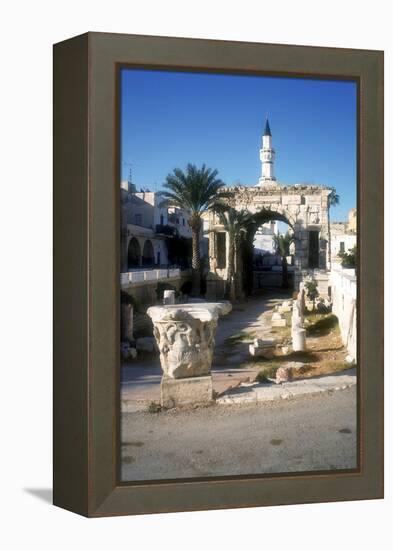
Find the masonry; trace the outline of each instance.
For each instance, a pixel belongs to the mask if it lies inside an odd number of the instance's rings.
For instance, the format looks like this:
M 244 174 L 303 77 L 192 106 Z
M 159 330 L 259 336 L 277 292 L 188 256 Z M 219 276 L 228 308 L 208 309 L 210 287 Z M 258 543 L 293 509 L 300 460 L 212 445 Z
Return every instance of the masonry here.
M 357 285 L 355 269 L 343 269 L 340 265 L 336 264 L 331 267 L 330 280 L 332 293 L 333 313 L 338 317 L 340 330 L 343 342 L 352 358 L 356 361 L 357 357 Z
M 328 266 L 328 251 L 329 243 L 328 220 L 328 197 L 331 192 L 329 187 L 299 184 L 288 186 L 283 186 L 274 181 L 260 186 L 249 187 L 243 186 L 227 187 L 222 190 L 231 194 L 230 198 L 226 199 L 228 205 L 238 210 L 246 210 L 252 214 L 256 223 L 254 233 L 259 225 L 275 219 L 289 224 L 293 232 L 295 247 L 294 257 L 295 277 L 295 289 L 304 277 L 304 273 L 312 269 L 326 270 Z M 210 276 L 211 280 L 227 280 L 228 235 L 225 239 L 220 239 L 220 226 L 217 214 L 209 212 L 209 248 Z M 222 248 L 223 244 L 226 248 L 223 254 Z M 227 261 L 222 261 L 223 256 Z

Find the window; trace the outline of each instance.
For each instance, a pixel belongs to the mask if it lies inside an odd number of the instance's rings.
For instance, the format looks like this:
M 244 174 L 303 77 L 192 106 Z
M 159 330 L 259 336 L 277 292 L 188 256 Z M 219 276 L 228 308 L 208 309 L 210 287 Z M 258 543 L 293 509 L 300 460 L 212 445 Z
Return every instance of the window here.
M 138 213 L 136 214 L 135 215 L 135 224 L 138 225 L 142 225 L 142 214 Z
M 182 221 L 183 226 L 185 226 L 185 218 L 183 218 Z
M 164 223 L 164 217 L 161 213 L 160 218 L 160 224 L 163 225 Z
M 340 253 L 345 253 L 345 244 L 344 242 L 340 242 Z

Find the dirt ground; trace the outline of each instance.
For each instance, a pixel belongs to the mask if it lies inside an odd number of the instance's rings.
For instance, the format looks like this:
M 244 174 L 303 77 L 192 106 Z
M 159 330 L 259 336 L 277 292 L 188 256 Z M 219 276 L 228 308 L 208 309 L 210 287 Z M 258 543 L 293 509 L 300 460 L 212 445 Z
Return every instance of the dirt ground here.
M 275 338 L 280 343 L 284 344 L 290 342 L 290 326 L 279 328 L 271 328 L 271 318 L 274 308 L 290 296 L 280 291 L 275 291 L 255 296 L 243 303 L 235 304 L 230 314 L 220 318 L 217 329 L 215 351 L 212 366 L 213 387 L 217 396 L 245 382 L 252 382 L 265 372 L 274 378 L 276 370 L 286 363 L 293 361 L 304 363 L 306 367 L 292 377 L 297 378 L 306 378 L 334 373 L 350 368 L 345 362 L 346 351 L 342 343 L 337 323 L 332 315 L 312 314 L 306 315 L 307 337 L 307 352 L 293 352 L 283 356 L 280 346 L 276 350 L 272 360 L 250 357 L 249 346 L 255 338 Z M 158 402 L 160 398 L 161 369 L 158 356 L 151 354 L 140 354 L 137 359 L 124 363 L 122 370 L 122 401 L 123 409 L 129 411 L 147 409 L 150 402 Z M 149 323 L 140 315 L 138 321 L 139 330 L 149 335 Z M 291 313 L 285 315 L 290 325 Z

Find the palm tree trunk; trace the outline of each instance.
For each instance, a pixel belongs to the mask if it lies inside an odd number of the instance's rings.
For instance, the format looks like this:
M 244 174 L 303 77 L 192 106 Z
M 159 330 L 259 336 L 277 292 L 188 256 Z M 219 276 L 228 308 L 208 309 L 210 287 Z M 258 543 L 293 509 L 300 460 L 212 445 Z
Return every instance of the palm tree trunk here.
M 229 232 L 228 245 L 228 261 L 227 272 L 226 291 L 226 295 L 233 301 L 235 297 L 234 292 L 234 242 L 233 238 Z
M 282 286 L 283 288 L 287 288 L 288 286 L 288 275 L 287 260 L 286 256 L 282 256 Z
M 241 246 L 239 240 L 235 244 L 235 267 L 234 272 L 235 270 L 234 278 L 235 296 L 236 300 L 244 300 L 243 281 L 243 263 Z
M 330 271 L 331 269 L 331 233 L 330 214 L 330 206 L 328 202 L 328 209 L 327 213 L 328 223 L 328 265 L 327 267 Z
M 201 281 L 200 264 L 200 245 L 199 241 L 200 229 L 192 226 L 192 294 L 195 296 L 199 296 L 200 292 Z

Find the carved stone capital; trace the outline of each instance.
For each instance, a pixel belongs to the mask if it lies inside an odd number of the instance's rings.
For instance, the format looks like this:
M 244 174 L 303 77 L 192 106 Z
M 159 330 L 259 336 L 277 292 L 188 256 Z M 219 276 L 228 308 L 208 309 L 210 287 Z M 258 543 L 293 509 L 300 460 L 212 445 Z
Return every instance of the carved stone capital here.
M 214 348 L 214 339 L 219 316 L 227 314 L 233 308 L 229 302 L 219 303 L 202 303 L 179 305 L 154 306 L 149 308 L 147 313 L 153 321 L 154 333 L 160 352 L 160 361 L 164 375 L 171 378 L 183 378 L 208 375 L 210 371 Z

